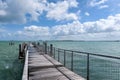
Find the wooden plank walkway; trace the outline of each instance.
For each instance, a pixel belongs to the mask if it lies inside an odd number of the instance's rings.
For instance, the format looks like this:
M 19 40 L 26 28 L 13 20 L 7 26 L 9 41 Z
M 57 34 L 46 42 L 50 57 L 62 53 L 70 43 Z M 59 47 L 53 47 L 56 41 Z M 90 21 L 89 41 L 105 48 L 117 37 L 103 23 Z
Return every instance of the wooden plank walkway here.
M 55 60 L 51 57 L 45 54 L 44 53 L 43 49 L 44 50 L 42 45 L 38 47 L 40 48 L 38 49 L 36 49 L 31 43 L 30 46 L 28 48 L 28 80 L 85 80 L 85 79 L 71 71 L 64 67 L 63 66 L 62 64 Z

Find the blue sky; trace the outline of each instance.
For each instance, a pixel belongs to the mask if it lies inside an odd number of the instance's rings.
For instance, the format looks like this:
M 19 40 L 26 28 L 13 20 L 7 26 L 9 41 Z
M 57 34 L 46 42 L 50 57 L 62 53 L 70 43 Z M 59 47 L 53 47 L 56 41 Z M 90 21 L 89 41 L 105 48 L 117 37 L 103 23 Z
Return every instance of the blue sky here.
M 120 40 L 120 0 L 0 0 L 0 40 Z

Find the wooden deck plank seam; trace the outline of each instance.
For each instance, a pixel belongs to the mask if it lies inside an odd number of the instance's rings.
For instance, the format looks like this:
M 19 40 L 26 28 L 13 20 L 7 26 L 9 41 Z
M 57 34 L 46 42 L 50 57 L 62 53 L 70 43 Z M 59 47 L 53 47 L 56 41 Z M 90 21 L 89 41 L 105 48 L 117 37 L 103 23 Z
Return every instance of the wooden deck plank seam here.
M 73 74 L 69 74 L 69 73 L 67 74 L 66 73 L 65 74 L 63 70 L 60 69 L 63 68 L 67 69 L 67 68 L 64 67 L 63 64 L 60 63 L 60 62 L 57 61 L 58 61 L 51 57 L 50 55 L 47 55 L 50 54 L 50 52 L 47 52 L 48 54 L 45 54 L 44 47 L 43 45 L 40 45 L 35 47 L 35 46 L 31 44 L 31 46 L 29 46 L 28 50 L 27 50 L 27 60 L 29 60 L 30 57 L 31 57 L 31 60 L 33 59 L 34 60 L 34 57 L 32 58 L 33 55 L 41 55 L 44 56 L 46 58 L 46 60 L 48 60 L 48 62 L 50 62 L 53 65 L 53 67 L 48 67 L 48 68 L 54 68 L 59 71 L 62 75 L 68 79 L 68 80 L 86 80 L 81 78 L 81 79 L 79 79 L 79 78 L 77 79 L 77 78 L 71 78 L 70 75 L 73 75 Z M 22 79 L 22 80 L 29 80 L 30 77 L 29 72 L 30 72 L 28 68 L 30 67 L 27 65 L 27 73 L 26 74 L 27 74 L 27 78 L 26 79 Z M 37 70 L 37 68 L 36 69 L 33 68 L 33 71 L 32 72 L 35 70 Z M 29 61 L 27 61 L 27 64 L 28 64 Z M 30 53 L 29 55 L 28 53 Z M 47 67 L 45 69 L 47 69 Z M 25 63 L 26 63 L 26 60 Z M 38 61 L 40 61 L 38 60 Z M 70 70 L 68 69 L 70 71 Z M 30 52 L 29 52 L 30 51 Z M 31 55 L 31 56 L 30 56 Z M 25 57 L 26 58 L 26 57 Z M 36 61 L 36 60 L 35 60 Z M 60 63 L 60 64 L 59 64 Z M 25 64 L 26 65 L 26 64 Z M 42 68 L 41 68 L 42 69 Z M 44 68 L 43 68 L 44 69 Z M 24 75 L 24 74 L 23 75 Z M 46 80 L 46 79 L 45 80 Z
M 70 78 L 61 71 L 59 70 L 57 66 L 55 66 L 56 65 L 45 56 L 46 58 L 47 59 L 53 64 L 57 70 L 70 80 L 72 80 Z

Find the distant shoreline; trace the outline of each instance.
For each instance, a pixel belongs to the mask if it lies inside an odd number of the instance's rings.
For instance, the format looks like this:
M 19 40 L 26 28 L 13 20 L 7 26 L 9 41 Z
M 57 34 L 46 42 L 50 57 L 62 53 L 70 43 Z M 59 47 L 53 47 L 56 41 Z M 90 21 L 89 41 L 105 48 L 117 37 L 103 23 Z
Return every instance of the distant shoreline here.
M 32 40 L 30 41 L 35 41 L 36 42 L 40 41 L 43 42 L 41 41 L 54 42 L 120 42 L 120 40 Z M 23 41 L 27 42 L 31 40 L 0 40 L 0 42 L 4 42 L 2 41 L 6 42 L 4 41 L 9 42 L 16 42 L 14 41 L 19 42 L 23 42 Z

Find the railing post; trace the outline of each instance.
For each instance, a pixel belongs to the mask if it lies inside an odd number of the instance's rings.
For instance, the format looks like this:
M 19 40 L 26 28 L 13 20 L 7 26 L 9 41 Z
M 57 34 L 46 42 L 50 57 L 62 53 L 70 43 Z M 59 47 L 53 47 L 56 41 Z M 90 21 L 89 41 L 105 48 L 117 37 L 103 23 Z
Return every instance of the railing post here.
M 37 45 L 39 46 L 40 44 L 38 41 Z
M 64 66 L 66 66 L 66 51 L 64 49 Z
M 49 46 L 47 46 L 47 51 L 49 54 Z
M 47 43 L 46 42 L 44 43 L 45 47 L 45 54 L 47 54 Z
M 21 44 L 19 44 L 19 54 L 21 51 Z
M 24 43 L 20 44 L 19 45 L 19 59 L 23 59 L 25 56 L 26 49 L 27 45 Z
M 53 46 L 54 45 L 50 44 L 50 56 L 53 56 Z
M 58 61 L 60 61 L 60 59 L 59 48 L 58 49 Z
M 89 52 L 87 55 L 87 80 L 89 80 L 89 67 L 90 69 L 89 60 Z
M 19 60 L 21 57 L 21 52 L 22 54 L 21 49 L 21 44 L 19 44 Z
M 73 71 L 73 52 L 72 50 L 71 57 L 71 71 Z
M 55 58 L 55 46 L 54 48 L 54 60 Z

